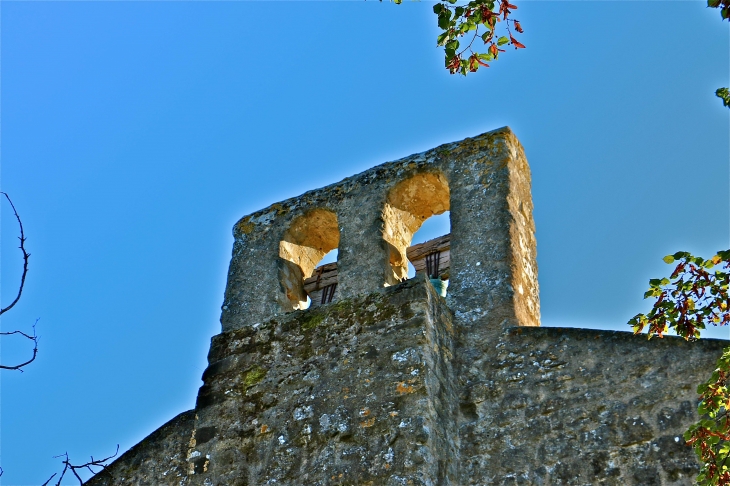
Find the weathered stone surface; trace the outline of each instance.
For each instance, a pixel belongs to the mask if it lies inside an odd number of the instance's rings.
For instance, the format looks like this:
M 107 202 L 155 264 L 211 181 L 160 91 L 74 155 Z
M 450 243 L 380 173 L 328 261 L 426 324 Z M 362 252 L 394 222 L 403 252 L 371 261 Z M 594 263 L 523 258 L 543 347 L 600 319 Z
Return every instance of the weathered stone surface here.
M 406 250 L 412 235 L 426 218 L 450 209 L 451 241 L 450 303 L 457 321 L 471 322 L 479 318 L 494 332 L 514 325 L 539 326 L 539 305 L 534 228 L 530 190 L 530 174 L 521 144 L 508 128 L 498 130 L 378 166 L 337 183 L 276 204 L 241 219 L 234 227 L 234 246 L 221 320 L 224 330 L 240 328 L 301 307 L 304 292 L 301 281 L 310 276 L 316 261 L 338 241 L 338 286 L 336 298 L 349 298 L 398 283 L 407 276 Z
M 460 355 L 461 414 L 459 430 L 461 446 L 459 485 L 497 484 L 634 485 L 690 485 L 699 468 L 692 450 L 683 443 L 682 435 L 690 423 L 697 420 L 695 387 L 708 376 L 727 341 L 705 339 L 692 344 L 674 336 L 648 341 L 627 332 L 551 328 L 513 328 L 493 337 L 488 353 L 468 359 Z
M 214 339 L 197 406 L 197 428 L 218 431 L 203 443 L 196 443 L 191 456 L 198 474 L 191 478 L 194 485 L 208 477 L 214 484 L 374 484 L 441 484 L 455 481 L 456 430 L 454 409 L 458 403 L 451 366 L 453 333 L 451 313 L 429 283 L 421 278 L 355 299 L 344 300 L 307 311 L 290 313 L 256 325 L 226 332 Z
M 223 333 L 214 338 L 196 409 L 198 418 L 193 431 L 189 411 L 180 425 L 171 422 L 116 461 L 109 470 L 115 480 L 90 484 L 262 485 L 266 484 L 303 485 L 407 484 L 446 485 L 523 484 L 530 485 L 690 485 L 698 469 L 693 453 L 680 437 L 689 423 L 696 420 L 694 387 L 712 368 L 726 341 L 704 340 L 692 344 L 673 337 L 648 341 L 624 332 L 532 327 L 511 328 L 493 336 L 491 349 L 482 356 L 454 356 L 455 342 L 469 337 L 456 334 L 450 309 L 422 276 L 375 293 L 277 317 L 263 323 Z
M 158 429 L 118 458 L 107 468 L 89 480 L 85 484 L 89 486 L 113 486 L 120 485 L 153 486 L 178 486 L 187 484 L 188 466 L 187 460 L 189 444 L 194 428 L 195 413 L 191 410 L 180 414 Z
M 238 221 L 221 322 L 222 334 L 214 336 L 195 411 L 180 415 L 113 463 L 106 476 L 95 477 L 89 484 L 168 484 L 206 486 L 301 485 L 690 485 L 698 467 L 691 451 L 682 441 L 682 432 L 696 417 L 694 387 L 708 375 L 727 341 L 704 340 L 692 344 L 672 337 L 648 341 L 628 333 L 575 329 L 539 328 L 539 306 L 529 169 L 520 144 L 509 129 L 502 129 L 377 167 L 332 185 L 274 205 Z M 450 209 L 449 295 L 439 297 L 423 274 L 402 282 L 406 248 L 424 218 Z M 338 246 L 336 301 L 315 308 L 296 310 L 306 298 L 304 284 L 322 255 Z

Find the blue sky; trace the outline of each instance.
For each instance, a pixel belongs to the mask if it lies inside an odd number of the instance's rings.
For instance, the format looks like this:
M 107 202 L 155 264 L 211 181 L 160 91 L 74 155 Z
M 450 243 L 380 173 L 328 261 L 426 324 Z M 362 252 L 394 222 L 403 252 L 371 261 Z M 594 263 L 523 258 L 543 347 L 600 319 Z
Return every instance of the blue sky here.
M 641 298 L 649 278 L 666 274 L 662 256 L 683 249 L 707 255 L 729 246 L 729 112 L 713 94 L 730 80 L 728 24 L 702 2 L 517 2 L 526 50 L 509 50 L 490 68 L 464 78 L 449 75 L 444 69 L 431 2 L 408 2 L 399 6 L 385 2 L 1 2 L 1 184 L 17 205 L 26 227 L 32 266 L 23 300 L 1 320 L 3 329 L 27 329 L 39 317 L 40 358 L 23 373 L 1 373 L 1 461 L 4 485 L 38 485 L 61 466 L 52 456 L 66 452 L 79 461 L 129 448 L 174 415 L 193 407 L 211 336 L 216 334 L 235 220 L 269 204 L 336 181 L 376 165 L 508 124 L 524 144 L 532 170 L 543 324 L 627 330 L 625 321 L 648 306 Z M 5 205 L 2 209 L 2 303 L 11 299 L 21 269 L 14 220 Z M 3 363 L 26 356 L 28 345 L 2 340 Z M 728 338 L 727 328 L 710 335 Z

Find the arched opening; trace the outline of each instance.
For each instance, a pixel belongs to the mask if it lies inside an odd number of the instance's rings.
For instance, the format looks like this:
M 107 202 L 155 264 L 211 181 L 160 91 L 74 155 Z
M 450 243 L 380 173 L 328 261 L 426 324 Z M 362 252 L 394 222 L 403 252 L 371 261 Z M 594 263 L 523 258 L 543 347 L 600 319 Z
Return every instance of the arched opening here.
M 325 255 L 320 261 L 310 277 L 304 280 L 304 289 L 308 296 L 309 307 L 317 307 L 333 301 L 336 292 L 338 281 L 338 270 L 337 265 L 338 249 L 334 249 Z
M 438 278 L 442 276 L 439 270 L 439 262 L 444 249 L 448 250 L 449 230 L 440 238 L 411 247 L 414 235 L 421 227 L 425 221 L 433 216 L 446 213 L 450 208 L 450 194 L 447 180 L 442 174 L 429 172 L 416 175 L 399 183 L 390 190 L 384 210 L 384 223 L 383 237 L 389 253 L 389 266 L 385 278 L 386 285 L 393 285 L 409 278 L 409 256 L 418 274 L 420 264 L 424 263 L 422 271 L 429 273 L 429 277 Z M 443 241 L 430 244 L 445 237 L 446 248 Z M 416 246 L 418 251 L 414 255 L 413 250 Z
M 449 255 L 443 254 L 449 252 L 450 248 L 450 210 L 439 215 L 435 215 L 425 221 L 416 233 L 412 236 L 411 246 L 407 249 L 408 265 L 408 278 L 413 278 L 417 272 L 413 264 L 414 260 L 419 263 L 418 259 L 423 250 L 427 252 L 432 251 L 442 251 L 441 260 Z M 441 265 L 437 271 L 440 274 L 448 270 L 448 265 Z M 419 264 L 418 272 L 419 273 L 423 270 L 422 265 Z M 449 244 L 444 249 L 444 243 Z
M 338 247 L 340 237 L 337 217 L 334 212 L 323 209 L 315 209 L 295 219 L 284 234 L 279 246 L 279 254 L 280 258 L 279 273 L 282 296 L 282 305 L 285 310 L 307 309 L 310 300 L 304 286 L 304 281 L 312 276 L 316 266 L 323 258 L 327 254 Z M 328 290 L 329 300 L 334 296 L 334 287 Z

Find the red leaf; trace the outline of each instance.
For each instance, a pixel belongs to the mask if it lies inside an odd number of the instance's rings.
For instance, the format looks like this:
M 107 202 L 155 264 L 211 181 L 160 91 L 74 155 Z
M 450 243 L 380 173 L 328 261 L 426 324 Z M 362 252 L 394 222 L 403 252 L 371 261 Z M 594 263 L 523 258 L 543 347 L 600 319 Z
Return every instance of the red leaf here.
M 510 39 L 513 46 L 514 45 L 516 49 L 521 48 L 525 48 L 525 45 L 524 45 L 516 40 L 512 35 L 510 35 Z
M 481 65 L 487 67 L 489 67 L 489 65 L 482 61 L 478 59 L 477 58 L 477 62 Z
M 519 33 L 523 33 L 523 30 L 519 22 L 515 20 L 514 23 L 515 28 Z
M 493 18 L 495 15 L 492 11 L 485 6 L 484 5 L 481 9 L 482 18 L 486 20 L 491 25 L 493 22 Z
M 517 6 L 510 4 L 507 0 L 503 0 L 502 4 L 500 6 L 500 13 L 503 13 L 503 19 L 506 20 L 508 16 L 511 12 L 509 9 L 517 9 Z
M 477 71 L 479 66 L 478 61 L 477 54 L 473 54 L 469 57 L 468 61 L 469 65 L 469 71 L 471 72 L 475 72 Z
M 449 70 L 451 74 L 455 74 L 458 70 L 460 66 L 460 60 L 461 60 L 459 55 L 455 55 L 451 60 L 446 66 Z

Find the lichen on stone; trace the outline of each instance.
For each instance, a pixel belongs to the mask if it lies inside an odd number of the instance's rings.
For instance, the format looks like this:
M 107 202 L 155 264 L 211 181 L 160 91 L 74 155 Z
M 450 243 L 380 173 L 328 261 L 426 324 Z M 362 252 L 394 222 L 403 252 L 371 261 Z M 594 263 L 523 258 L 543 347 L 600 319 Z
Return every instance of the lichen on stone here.
M 254 366 L 244 373 L 242 383 L 245 390 L 249 389 L 263 380 L 267 373 L 266 370 L 258 366 Z
M 309 313 L 307 312 L 301 320 L 301 330 L 308 331 L 313 329 L 320 325 L 324 320 L 324 314 L 317 312 L 313 312 Z

